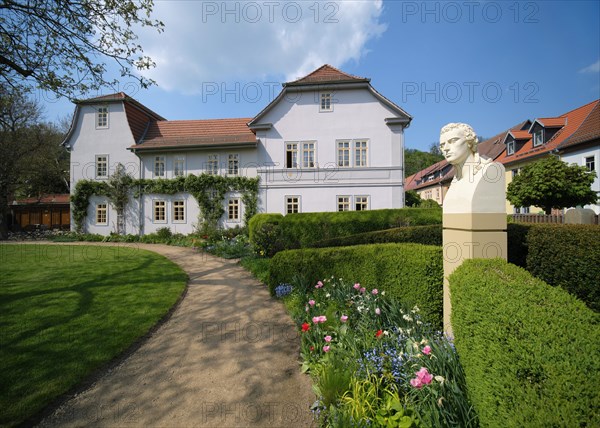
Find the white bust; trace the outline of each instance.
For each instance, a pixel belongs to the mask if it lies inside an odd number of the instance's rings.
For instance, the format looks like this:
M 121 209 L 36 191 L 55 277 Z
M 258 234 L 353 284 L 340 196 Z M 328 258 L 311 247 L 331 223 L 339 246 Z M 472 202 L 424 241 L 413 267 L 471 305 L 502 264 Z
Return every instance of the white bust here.
M 505 212 L 504 166 L 493 162 L 489 159 L 480 157 L 477 151 L 478 139 L 472 127 L 463 123 L 449 123 L 442 128 L 440 134 L 440 149 L 445 158 L 454 168 L 455 175 L 443 203 L 445 213 L 469 213 L 473 212 L 488 213 Z

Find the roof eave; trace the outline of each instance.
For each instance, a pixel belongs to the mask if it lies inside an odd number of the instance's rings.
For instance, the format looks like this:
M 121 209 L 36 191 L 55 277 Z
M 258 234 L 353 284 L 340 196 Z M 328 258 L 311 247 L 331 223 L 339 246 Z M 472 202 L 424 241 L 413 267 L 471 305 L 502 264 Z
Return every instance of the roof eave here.
M 231 144 L 231 143 L 196 144 L 186 145 L 170 146 L 156 147 L 158 146 L 148 147 L 143 147 L 143 144 L 128 147 L 127 149 L 135 153 L 165 152 L 168 151 L 197 150 L 210 150 L 219 148 L 234 149 L 238 149 L 253 148 L 257 147 L 257 140 L 252 142 L 247 142 Z

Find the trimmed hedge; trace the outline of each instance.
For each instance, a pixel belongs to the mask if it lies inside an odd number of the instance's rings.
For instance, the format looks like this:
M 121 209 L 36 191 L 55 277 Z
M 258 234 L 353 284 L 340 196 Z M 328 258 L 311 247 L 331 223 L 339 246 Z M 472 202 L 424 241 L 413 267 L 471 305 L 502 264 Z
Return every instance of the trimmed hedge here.
M 437 225 L 413 226 L 396 228 L 352 235 L 346 237 L 334 238 L 315 242 L 313 246 L 315 248 L 346 246 L 382 243 L 399 243 L 406 242 L 417 243 L 427 245 L 442 245 L 442 224 Z
M 467 260 L 449 278 L 453 311 L 452 318 L 456 346 L 466 375 L 469 394 L 479 416 L 481 426 L 500 427 L 556 427 L 561 426 L 600 427 L 600 358 L 600 317 L 573 296 L 561 289 L 550 286 L 522 269 L 498 259 L 490 260 Z
M 412 226 L 438 224 L 442 224 L 442 209 L 404 208 L 400 209 L 336 212 L 305 213 L 289 214 L 284 217 L 277 214 L 257 214 L 250 222 L 250 239 L 260 252 L 265 244 L 259 242 L 259 230 L 265 228 L 268 233 L 280 241 L 276 243 L 270 242 L 273 247 L 288 249 L 312 247 L 315 242 L 327 239 L 350 236 L 356 234 L 405 226 Z
M 437 246 L 428 246 L 416 244 L 378 244 L 349 247 L 291 250 L 281 252 L 272 257 L 270 265 L 269 289 L 272 295 L 276 286 L 290 281 L 294 275 L 300 274 L 307 280 L 316 284 L 317 280 L 332 276 L 360 283 L 370 288 L 376 287 L 408 305 L 416 305 L 420 308 L 423 318 L 438 327 L 442 326 L 442 289 L 443 281 L 442 248 Z
M 285 244 L 281 237 L 281 229 L 278 224 L 283 220 L 284 216 L 280 214 L 257 214 L 250 219 L 249 224 L 249 237 L 250 241 L 253 245 L 256 252 L 261 255 L 271 257 L 276 253 L 285 249 Z

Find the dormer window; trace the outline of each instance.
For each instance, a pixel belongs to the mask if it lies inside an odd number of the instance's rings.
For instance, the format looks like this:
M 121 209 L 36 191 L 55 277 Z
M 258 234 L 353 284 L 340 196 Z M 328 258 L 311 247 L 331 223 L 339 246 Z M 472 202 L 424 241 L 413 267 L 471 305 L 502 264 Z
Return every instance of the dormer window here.
M 543 129 L 539 129 L 534 133 L 533 140 L 533 146 L 536 147 L 537 147 L 543 144 Z
M 324 93 L 321 93 L 320 98 L 320 112 L 329 112 L 333 111 L 332 96 L 332 94 L 328 92 Z
M 97 108 L 96 113 L 96 128 L 99 129 L 104 129 L 108 128 L 108 112 L 109 114 L 108 106 L 101 106 Z
M 511 141 L 507 143 L 507 154 L 510 155 L 514 154 L 515 150 L 515 141 Z

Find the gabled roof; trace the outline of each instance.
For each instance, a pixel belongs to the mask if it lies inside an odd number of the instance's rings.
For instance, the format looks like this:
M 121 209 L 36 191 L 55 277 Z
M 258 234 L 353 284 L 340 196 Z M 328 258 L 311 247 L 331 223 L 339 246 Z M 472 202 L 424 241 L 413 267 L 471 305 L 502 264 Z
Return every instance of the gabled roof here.
M 155 121 L 150 124 L 142 140 L 129 148 L 134 151 L 182 148 L 209 148 L 217 146 L 247 146 L 252 147 L 256 145 L 256 135 L 247 127 L 248 118 L 230 119 L 192 120 L 166 121 Z
M 151 117 L 155 120 L 167 120 L 133 98 L 123 92 L 117 92 L 119 93 L 110 94 L 91 98 L 83 100 L 79 100 L 75 101 L 75 104 L 80 105 L 93 104 L 104 103 L 117 102 L 121 102 L 125 101 L 144 111 L 147 115 Z
M 598 103 L 597 100 L 563 114 L 555 118 L 550 118 L 536 119 L 530 128 L 530 132 L 536 122 L 541 124 L 546 123 L 552 123 L 555 129 L 560 122 L 565 124 L 546 142 L 540 146 L 534 147 L 532 138 L 526 141 L 521 148 L 512 155 L 507 155 L 505 150 L 497 160 L 504 164 L 509 164 L 544 155 L 555 150 L 572 135 L 576 132 Z M 550 122 L 549 119 L 558 119 Z
M 291 82 L 287 82 L 283 84 L 284 87 L 289 86 L 294 86 L 309 85 L 331 83 L 354 82 L 358 83 L 361 82 L 370 82 L 370 79 L 362 77 L 358 77 L 344 72 L 328 64 L 325 64 L 307 75 Z
M 555 117 L 551 118 L 537 118 L 534 122 L 529 130 L 530 133 L 536 122 L 540 124 L 542 127 L 549 128 L 558 128 L 563 127 L 566 123 L 566 118 L 562 117 Z
M 70 194 L 48 194 L 46 195 L 42 195 L 39 197 L 33 197 L 21 199 L 15 201 L 10 205 L 64 205 L 70 203 Z
M 561 149 L 593 141 L 600 140 L 600 100 L 597 100 L 594 107 L 587 117 L 586 117 L 581 125 L 571 136 L 567 138 L 560 144 L 558 148 Z
M 508 136 L 512 136 L 514 140 L 527 140 L 531 138 L 531 134 L 528 131 L 524 130 L 513 130 L 515 131 L 510 131 L 506 134 L 506 138 L 504 139 L 504 143 L 508 137 Z

